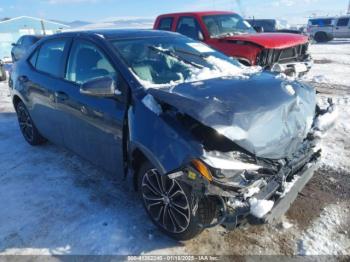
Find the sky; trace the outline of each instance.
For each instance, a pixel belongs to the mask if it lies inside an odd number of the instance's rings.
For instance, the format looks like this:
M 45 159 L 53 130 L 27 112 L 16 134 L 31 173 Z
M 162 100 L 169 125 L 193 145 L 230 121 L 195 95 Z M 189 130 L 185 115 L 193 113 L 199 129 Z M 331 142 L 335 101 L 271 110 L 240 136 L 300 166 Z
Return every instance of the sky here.
M 153 18 L 162 13 L 183 11 L 206 10 L 224 10 L 235 11 L 247 17 L 284 19 L 294 24 L 306 22 L 307 18 L 314 14 L 321 15 L 337 15 L 346 13 L 349 0 L 244 0 L 159 0 L 0 0 L 0 17 L 14 17 L 24 15 L 70 22 L 71 21 L 80 20 L 94 22 L 102 21 L 112 17 L 142 17 Z

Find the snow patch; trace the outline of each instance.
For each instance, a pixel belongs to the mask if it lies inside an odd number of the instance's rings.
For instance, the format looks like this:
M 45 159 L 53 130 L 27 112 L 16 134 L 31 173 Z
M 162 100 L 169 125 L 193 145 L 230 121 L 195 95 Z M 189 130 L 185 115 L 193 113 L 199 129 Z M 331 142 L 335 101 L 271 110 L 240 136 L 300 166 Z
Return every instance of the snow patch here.
M 255 198 L 251 198 L 250 200 L 249 198 L 250 209 L 250 213 L 254 216 L 258 218 L 262 218 L 263 217 L 269 212 L 270 212 L 274 204 L 274 201 L 270 200 L 259 200 Z
M 339 114 L 338 109 L 333 107 L 332 110 L 320 116 L 316 119 L 315 128 L 316 129 L 320 131 L 325 131 L 335 125 L 337 118 L 338 120 Z
M 342 225 L 341 221 L 345 220 L 341 218 L 346 214 L 342 205 L 330 205 L 324 209 L 319 218 L 313 222 L 312 226 L 304 232 L 298 242 L 298 255 L 349 255 L 350 240 L 346 234 L 340 234 L 346 227 L 346 225 Z

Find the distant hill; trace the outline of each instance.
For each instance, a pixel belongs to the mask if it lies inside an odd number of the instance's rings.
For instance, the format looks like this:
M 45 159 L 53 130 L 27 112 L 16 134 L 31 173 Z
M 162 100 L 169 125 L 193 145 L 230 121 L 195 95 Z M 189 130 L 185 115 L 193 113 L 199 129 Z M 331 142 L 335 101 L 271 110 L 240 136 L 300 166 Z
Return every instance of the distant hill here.
M 111 18 L 107 18 L 95 23 L 89 23 L 83 24 L 79 26 L 70 26 L 75 29 L 84 30 L 102 28 L 116 28 L 123 29 L 134 28 L 145 29 L 149 29 L 153 28 L 154 18 L 132 17 L 109 17 Z
M 87 24 L 91 24 L 91 22 L 77 20 L 72 22 L 68 22 L 59 20 L 49 20 L 57 23 L 60 23 L 71 27 L 74 28 L 89 25 Z

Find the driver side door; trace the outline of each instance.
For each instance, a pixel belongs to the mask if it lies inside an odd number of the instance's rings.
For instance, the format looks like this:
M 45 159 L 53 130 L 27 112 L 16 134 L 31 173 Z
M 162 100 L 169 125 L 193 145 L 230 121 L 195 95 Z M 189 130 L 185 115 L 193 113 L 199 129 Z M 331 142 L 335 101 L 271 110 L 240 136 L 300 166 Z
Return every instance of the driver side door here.
M 99 77 L 110 76 L 116 79 L 117 85 L 124 90 L 126 84 L 123 80 L 121 76 L 113 66 L 106 54 L 94 43 L 84 39 L 76 39 L 73 44 L 68 59 L 64 83 L 61 87 L 62 100 L 58 102 L 57 107 L 63 112 L 64 118 L 63 124 L 64 136 L 64 143 L 66 147 L 95 164 L 110 172 L 117 173 L 122 173 L 124 168 L 123 153 L 123 124 L 127 105 L 124 99 L 103 98 L 88 96 L 80 93 L 80 89 L 81 85 L 88 81 Z

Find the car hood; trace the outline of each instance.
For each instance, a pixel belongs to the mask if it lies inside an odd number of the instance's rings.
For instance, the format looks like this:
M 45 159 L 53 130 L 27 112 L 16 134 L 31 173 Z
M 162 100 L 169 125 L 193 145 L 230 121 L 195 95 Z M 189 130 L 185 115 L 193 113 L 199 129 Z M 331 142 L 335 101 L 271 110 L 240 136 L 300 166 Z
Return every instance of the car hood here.
M 298 45 L 308 43 L 308 37 L 303 35 L 284 33 L 257 33 L 255 34 L 248 34 L 238 35 L 221 38 L 221 39 L 229 41 L 240 41 L 253 43 L 265 48 L 274 49 L 282 49 L 287 48 Z
M 297 149 L 310 131 L 314 119 L 316 104 L 316 95 L 314 89 L 298 82 L 287 82 L 269 73 L 262 73 L 246 79 L 228 78 L 219 78 L 197 82 L 180 84 L 172 88 L 150 89 L 146 90 L 159 102 L 168 104 L 176 108 L 182 113 L 186 114 L 204 125 L 213 129 L 246 150 L 258 157 L 273 159 L 279 159 L 291 156 Z

